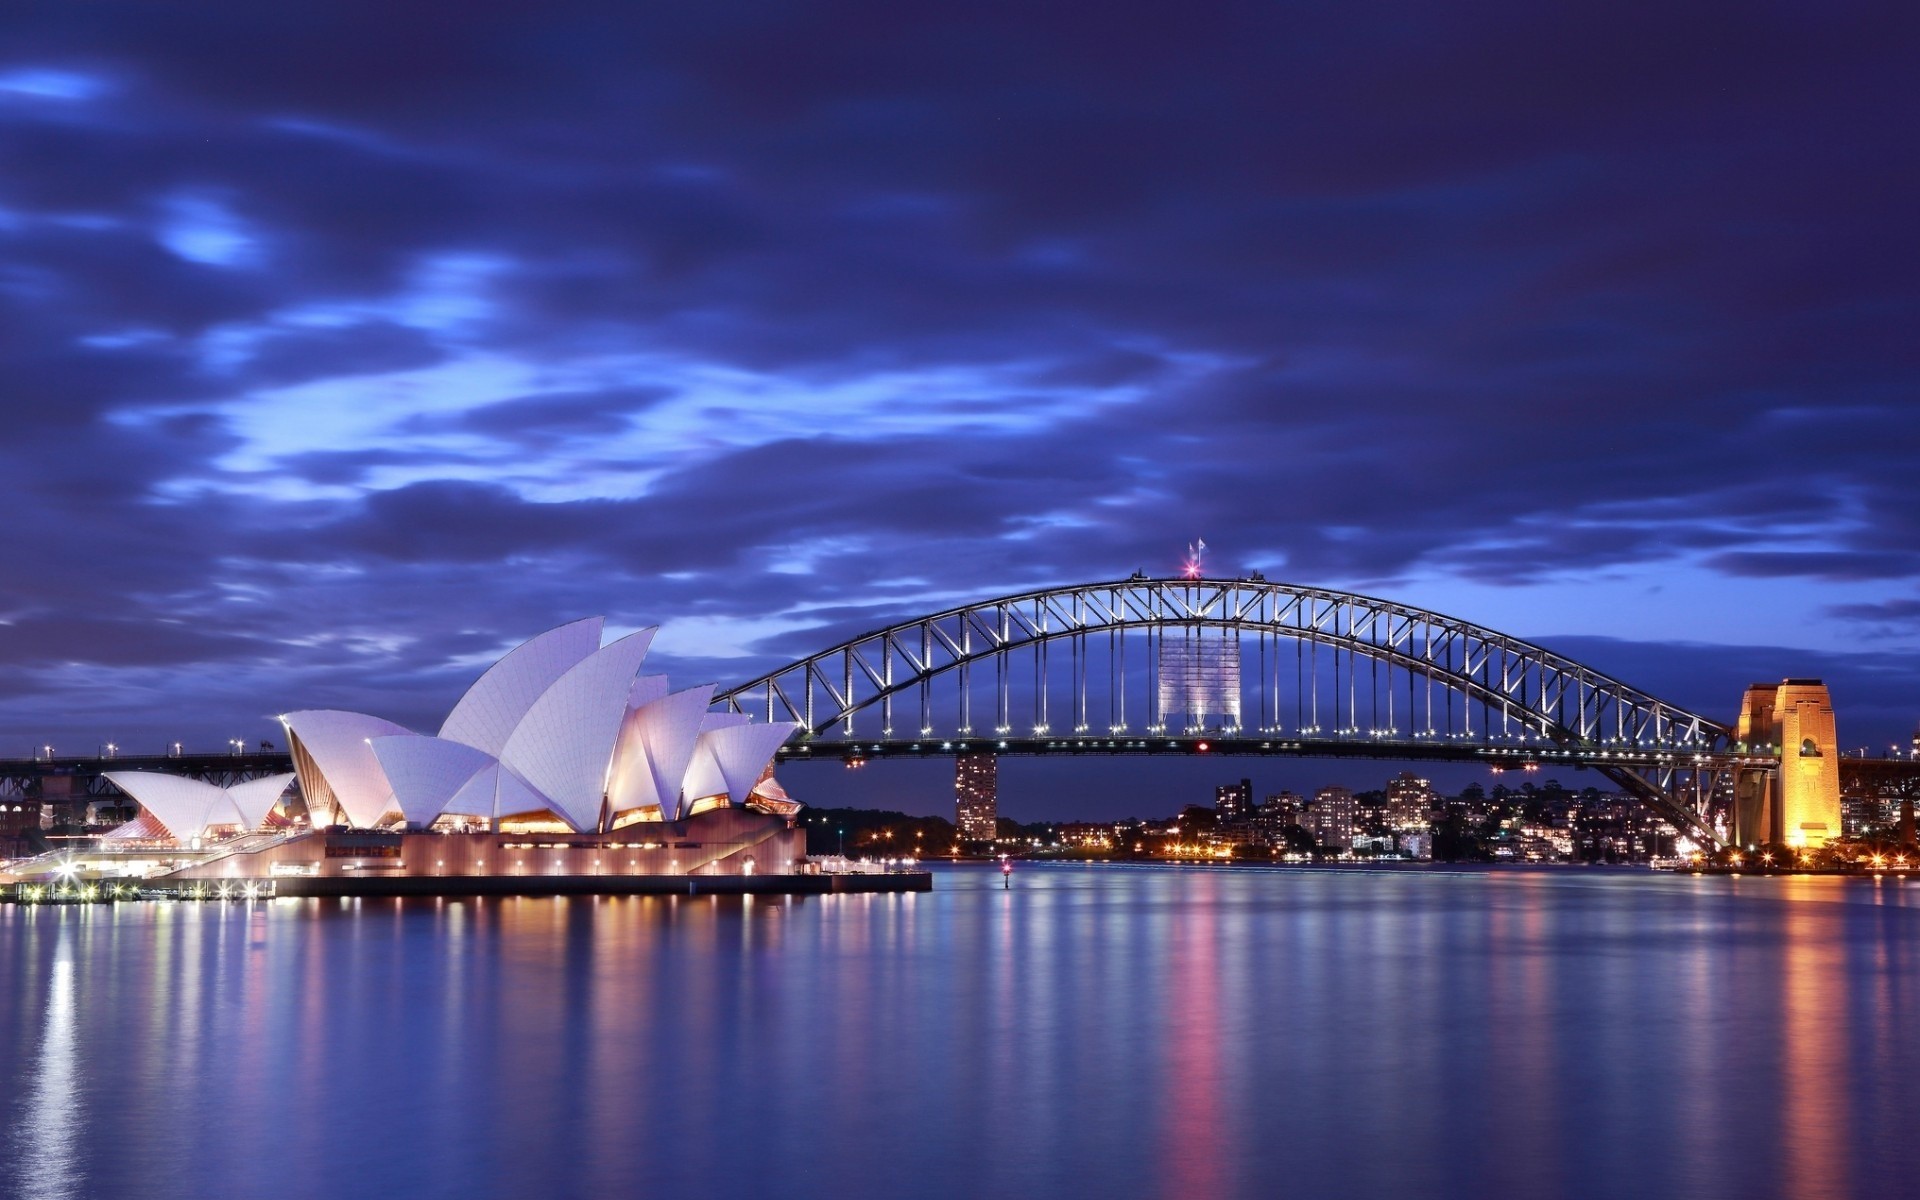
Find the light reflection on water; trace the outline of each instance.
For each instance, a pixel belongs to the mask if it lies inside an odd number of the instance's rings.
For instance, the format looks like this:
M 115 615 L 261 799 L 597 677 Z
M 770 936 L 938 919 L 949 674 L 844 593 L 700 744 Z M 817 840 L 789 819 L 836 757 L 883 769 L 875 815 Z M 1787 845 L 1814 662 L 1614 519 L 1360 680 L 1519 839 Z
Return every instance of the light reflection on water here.
M 77 1011 L 70 928 L 57 928 L 44 988 L 44 1016 L 29 1089 L 22 1104 L 30 1119 L 11 1127 L 12 1161 L 16 1166 L 20 1193 L 44 1200 L 66 1200 L 81 1194 L 82 1179 L 75 1143 L 81 1124 L 76 1038 Z
M 1266 1196 L 1270 1195 L 1816 1197 L 1899 1193 L 1919 1048 L 1908 1015 L 1920 990 L 1920 884 L 1822 879 L 1706 879 L 1597 871 L 1355 872 L 1050 866 L 1022 868 L 1006 892 L 994 870 L 944 869 L 932 895 L 751 900 L 689 897 L 254 903 L 0 910 L 0 1095 L 10 1130 L 0 1197 L 625 1196 Z

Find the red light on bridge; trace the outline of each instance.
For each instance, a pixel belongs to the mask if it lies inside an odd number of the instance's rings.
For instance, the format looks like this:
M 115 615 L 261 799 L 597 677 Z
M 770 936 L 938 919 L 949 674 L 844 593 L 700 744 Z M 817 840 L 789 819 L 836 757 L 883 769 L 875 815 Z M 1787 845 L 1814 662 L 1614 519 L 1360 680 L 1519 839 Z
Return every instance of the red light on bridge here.
M 1186 557 L 1182 565 L 1182 574 L 1185 579 L 1195 580 L 1202 578 L 1204 573 L 1204 557 L 1206 550 L 1206 545 L 1203 539 L 1196 539 L 1195 543 L 1189 545 Z
M 1202 741 L 1196 744 L 1196 750 L 1203 753 L 1210 751 L 1210 742 Z

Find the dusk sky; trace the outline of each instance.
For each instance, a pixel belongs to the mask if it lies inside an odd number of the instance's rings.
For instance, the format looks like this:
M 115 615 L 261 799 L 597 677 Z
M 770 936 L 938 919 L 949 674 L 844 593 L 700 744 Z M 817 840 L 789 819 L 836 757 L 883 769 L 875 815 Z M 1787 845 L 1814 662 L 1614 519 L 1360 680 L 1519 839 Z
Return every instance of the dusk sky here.
M 1176 571 L 1185 543 L 1204 536 L 1214 569 L 1386 595 L 1533 640 L 1728 721 L 1747 682 L 1813 674 L 1833 684 L 1843 745 L 1904 744 L 1920 714 L 1920 111 L 1913 4 L 1590 3 L 1430 5 L 374 4 L 321 4 L 24 3 L 0 19 L 0 458 L 8 486 L 0 602 L 0 756 L 278 737 L 270 713 L 323 706 L 372 712 L 427 730 L 500 650 L 577 615 L 663 628 L 652 661 L 685 681 L 737 682 L 866 628 L 1030 586 Z M 798 798 L 833 804 L 838 775 L 819 774 Z

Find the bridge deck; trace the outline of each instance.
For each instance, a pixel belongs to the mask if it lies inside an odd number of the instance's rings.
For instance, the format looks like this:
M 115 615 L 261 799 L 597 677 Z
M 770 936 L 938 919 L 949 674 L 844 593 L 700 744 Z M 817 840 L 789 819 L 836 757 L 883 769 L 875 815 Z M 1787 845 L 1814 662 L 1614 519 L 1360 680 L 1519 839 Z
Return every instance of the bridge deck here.
M 942 757 L 985 751 L 1004 756 L 1087 756 L 1196 755 L 1323 758 L 1461 762 L 1516 769 L 1529 765 L 1644 767 L 1663 765 L 1716 767 L 1777 765 L 1777 757 L 1762 754 L 1700 751 L 1691 747 L 1563 746 L 1535 741 L 1488 742 L 1440 739 L 1310 738 L 1227 736 L 1195 734 L 1172 736 L 979 737 L 946 739 L 815 739 L 782 746 L 776 759 L 783 762 L 838 759 L 845 760 Z

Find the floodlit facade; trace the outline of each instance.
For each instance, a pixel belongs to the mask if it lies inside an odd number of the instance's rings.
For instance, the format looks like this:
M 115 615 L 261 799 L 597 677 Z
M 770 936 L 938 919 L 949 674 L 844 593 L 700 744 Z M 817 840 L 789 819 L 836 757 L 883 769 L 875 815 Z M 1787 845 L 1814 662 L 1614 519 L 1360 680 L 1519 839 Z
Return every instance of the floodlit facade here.
M 1735 732 L 1736 741 L 1776 750 L 1781 761 L 1777 772 L 1742 770 L 1735 783 L 1733 838 L 1739 844 L 1784 843 L 1795 847 L 1818 848 L 1842 834 L 1842 803 L 1838 768 L 1839 748 L 1831 700 L 1825 684 L 1815 679 L 1784 679 L 1779 685 L 1753 684 L 1746 690 Z
M 267 776 L 225 788 L 189 777 L 144 771 L 108 771 L 104 777 L 133 798 L 140 807 L 142 815 L 109 835 L 118 839 L 168 839 L 186 843 L 228 831 L 250 832 L 263 827 L 295 776 L 291 773 Z
M 281 717 L 313 826 L 425 831 L 440 822 L 495 831 L 601 833 L 638 822 L 675 822 L 714 808 L 751 806 L 789 817 L 798 807 L 771 783 L 770 760 L 798 726 L 790 723 L 754 723 L 743 714 L 710 714 L 711 685 L 673 692 L 664 677 L 639 674 L 656 632 L 651 627 L 602 645 L 603 618 L 591 618 L 558 627 L 511 650 L 477 679 L 433 736 L 418 734 L 376 717 L 328 710 L 299 711 Z
M 116 770 L 104 776 L 140 805 L 137 818 L 96 843 L 9 864 L 0 884 L 79 878 L 212 895 L 673 894 L 925 890 L 925 876 L 848 881 L 810 868 L 796 803 L 772 776 L 772 759 L 798 725 L 756 722 L 744 714 L 711 712 L 712 685 L 674 691 L 663 676 L 640 674 L 656 631 L 650 628 L 602 644 L 601 618 L 566 624 L 515 648 L 482 674 L 431 736 L 369 714 L 310 709 L 281 716 L 294 771 L 225 788 L 180 775 Z

